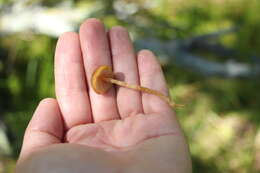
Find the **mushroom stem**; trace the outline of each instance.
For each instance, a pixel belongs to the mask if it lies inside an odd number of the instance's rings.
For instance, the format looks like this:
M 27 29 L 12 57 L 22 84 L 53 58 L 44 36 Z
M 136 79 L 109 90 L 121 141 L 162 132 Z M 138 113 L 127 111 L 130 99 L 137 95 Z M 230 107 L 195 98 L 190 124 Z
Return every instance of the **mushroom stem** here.
M 183 105 L 177 104 L 171 101 L 170 98 L 161 93 L 161 92 L 154 90 L 144 87 L 137 85 L 129 84 L 125 82 L 111 78 L 103 78 L 104 81 L 114 84 L 124 87 L 136 90 L 147 93 L 155 95 L 159 97 L 168 103 L 171 107 L 175 108 L 179 107 L 183 107 Z

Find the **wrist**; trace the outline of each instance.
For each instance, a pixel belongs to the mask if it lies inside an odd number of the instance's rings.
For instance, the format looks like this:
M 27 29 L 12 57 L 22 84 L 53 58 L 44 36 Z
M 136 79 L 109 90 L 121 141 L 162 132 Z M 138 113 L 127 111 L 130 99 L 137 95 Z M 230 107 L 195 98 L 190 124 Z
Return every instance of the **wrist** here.
M 73 144 L 59 144 L 43 149 L 32 154 L 18 163 L 16 173 L 47 173 L 45 172 L 54 173 L 61 172 L 65 173 L 76 172 L 82 172 L 117 173 L 115 172 L 130 173 L 146 172 L 153 173 L 170 173 L 174 172 L 183 173 L 191 173 L 191 163 L 185 140 L 182 136 L 178 137 L 166 136 L 154 138 L 137 145 L 126 151 L 108 152 L 98 149 L 81 145 Z
M 126 167 L 123 159 L 119 160 L 118 157 L 114 157 L 114 153 L 105 152 L 105 151 L 94 148 L 76 144 L 57 144 L 40 150 L 19 161 L 16 168 L 16 173 L 56 173 L 58 172 L 69 173 L 73 172 L 78 173 L 84 172 L 85 173 L 99 172 L 100 173 L 114 173 L 119 171 Z
M 128 151 L 125 155 L 128 159 L 127 164 L 127 168 L 124 173 L 135 173 L 139 172 L 146 173 L 144 172 L 155 173 L 170 173 L 174 172 L 179 173 L 192 173 L 192 168 L 190 156 L 187 144 L 184 137 L 182 136 L 163 136 L 151 139 L 146 141 L 139 145 L 137 145 L 135 149 Z

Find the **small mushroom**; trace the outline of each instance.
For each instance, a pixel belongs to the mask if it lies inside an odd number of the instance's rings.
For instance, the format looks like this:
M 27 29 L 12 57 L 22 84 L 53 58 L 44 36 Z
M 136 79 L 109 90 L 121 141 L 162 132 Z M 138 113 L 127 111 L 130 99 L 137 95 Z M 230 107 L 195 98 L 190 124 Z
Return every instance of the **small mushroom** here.
M 115 77 L 114 76 L 113 71 L 112 73 L 112 68 L 109 66 L 99 66 L 94 72 L 92 76 L 92 77 L 91 81 L 92 87 L 96 93 L 101 94 L 103 94 L 107 92 L 112 86 L 112 84 L 106 81 L 106 79 L 111 78 Z
M 126 83 L 126 82 L 114 79 L 114 74 L 111 67 L 109 66 L 104 65 L 99 67 L 94 71 L 94 72 L 92 76 L 91 83 L 92 87 L 96 93 L 100 94 L 104 94 L 105 93 L 112 87 L 112 84 L 115 84 L 124 87 L 144 92 L 155 95 L 159 97 L 168 103 L 171 107 L 175 108 L 178 107 L 182 107 L 183 105 L 176 104 L 170 100 L 170 98 L 161 93 L 161 92 L 144 87 L 138 85 L 134 85 Z

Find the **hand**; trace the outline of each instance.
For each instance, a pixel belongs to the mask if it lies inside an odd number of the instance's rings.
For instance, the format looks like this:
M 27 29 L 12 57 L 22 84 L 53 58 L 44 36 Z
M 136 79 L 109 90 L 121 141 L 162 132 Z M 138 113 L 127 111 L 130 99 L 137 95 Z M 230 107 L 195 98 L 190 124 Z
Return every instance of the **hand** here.
M 89 19 L 81 25 L 79 34 L 71 32 L 66 33 L 60 36 L 56 49 L 55 58 L 55 80 L 57 101 L 54 99 L 45 99 L 39 105 L 26 131 L 19 163 L 42 149 L 47 150 L 52 147 L 57 148 L 48 150 L 54 152 L 59 150 L 62 152 L 70 153 L 81 151 L 82 147 L 96 152 L 100 152 L 104 154 L 111 153 L 111 160 L 116 159 L 125 160 L 128 170 L 140 170 L 154 172 L 159 169 L 162 172 L 191 172 L 191 166 L 190 159 L 186 142 L 174 113 L 169 105 L 156 96 L 138 92 L 130 89 L 120 87 L 110 89 L 106 94 L 102 95 L 95 93 L 90 84 L 91 77 L 95 69 L 102 65 L 107 65 L 112 66 L 117 79 L 123 80 L 131 84 L 140 84 L 146 87 L 157 90 L 168 96 L 168 91 L 162 70 L 153 53 L 147 50 L 142 50 L 136 55 L 129 37 L 127 30 L 121 27 L 113 27 L 107 34 L 102 23 L 96 19 Z M 149 169 L 143 166 L 150 163 Z M 74 162 L 70 160 L 69 163 Z

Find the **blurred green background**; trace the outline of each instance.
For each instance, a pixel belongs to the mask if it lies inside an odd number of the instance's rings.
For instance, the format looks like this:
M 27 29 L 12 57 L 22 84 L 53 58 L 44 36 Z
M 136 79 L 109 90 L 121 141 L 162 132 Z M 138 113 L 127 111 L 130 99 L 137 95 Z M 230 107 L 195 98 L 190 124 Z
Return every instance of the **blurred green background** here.
M 255 173 L 260 172 L 260 82 L 259 78 L 260 50 L 260 0 L 254 0 L 106 0 L 63 0 L 0 0 L 0 155 L 0 173 L 8 173 L 13 171 L 20 149 L 25 128 L 35 108 L 40 100 L 46 97 L 55 97 L 54 88 L 53 59 L 57 37 L 65 31 L 77 31 L 81 22 L 90 17 L 96 17 L 103 20 L 107 28 L 116 25 L 122 25 L 128 28 L 136 45 L 136 49 L 149 48 L 155 51 L 161 61 L 169 85 L 172 98 L 186 106 L 176 111 L 189 142 L 193 163 L 193 172 L 214 173 Z M 203 61 L 198 64 L 207 69 L 207 64 L 204 65 L 204 61 L 217 63 L 222 67 L 223 72 L 209 74 L 194 67 L 195 63 L 188 60 L 184 63 L 187 54 L 200 57 Z M 233 65 L 231 71 L 230 69 L 228 65 Z M 242 75 L 233 75 L 241 72 Z

